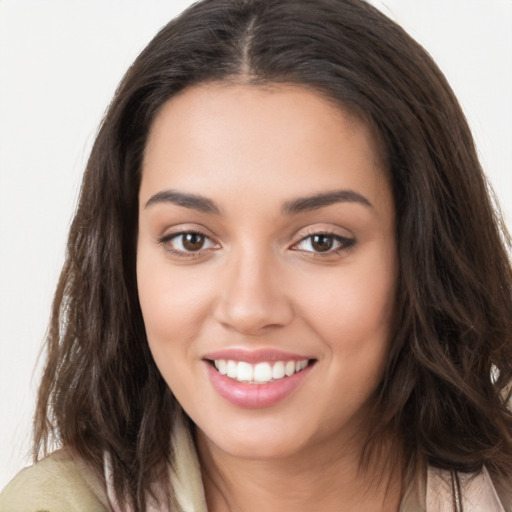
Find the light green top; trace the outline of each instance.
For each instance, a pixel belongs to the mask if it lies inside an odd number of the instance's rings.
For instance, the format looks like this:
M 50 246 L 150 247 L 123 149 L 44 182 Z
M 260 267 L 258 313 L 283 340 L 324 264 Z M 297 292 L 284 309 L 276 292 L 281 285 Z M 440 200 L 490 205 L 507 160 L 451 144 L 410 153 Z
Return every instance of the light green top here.
M 37 464 L 22 471 L 10 482 L 0 496 L 0 512 L 111 512 L 104 485 L 101 481 L 83 461 L 72 457 L 68 450 L 59 450 Z

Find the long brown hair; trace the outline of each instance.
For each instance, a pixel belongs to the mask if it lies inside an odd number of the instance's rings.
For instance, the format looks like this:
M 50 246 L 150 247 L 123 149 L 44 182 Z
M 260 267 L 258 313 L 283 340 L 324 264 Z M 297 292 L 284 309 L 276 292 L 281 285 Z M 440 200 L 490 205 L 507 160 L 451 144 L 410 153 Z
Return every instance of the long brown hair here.
M 149 351 L 138 301 L 135 270 L 138 198 L 142 154 L 151 123 L 161 106 L 171 97 L 190 85 L 208 81 L 241 81 L 252 84 L 287 82 L 306 86 L 358 114 L 376 129 L 385 149 L 396 207 L 400 269 L 395 333 L 383 382 L 376 393 L 373 427 L 367 446 L 371 452 L 384 432 L 394 431 L 402 437 L 409 460 L 425 460 L 438 467 L 474 471 L 485 465 L 496 478 L 512 471 L 512 418 L 507 406 L 509 385 L 512 375 L 512 271 L 506 248 L 511 243 L 491 200 L 466 120 L 446 80 L 426 52 L 399 27 L 363 0 L 206 0 L 196 4 L 165 26 L 135 61 L 121 83 L 99 131 L 84 176 L 78 207 L 70 231 L 66 260 L 57 289 L 47 344 L 47 363 L 39 392 L 35 423 L 34 455 L 37 459 L 53 440 L 73 449 L 101 474 L 105 450 L 111 454 L 117 492 L 144 511 L 151 482 L 165 477 L 158 471 L 173 459 L 169 442 L 174 408 L 179 407 L 155 365 Z

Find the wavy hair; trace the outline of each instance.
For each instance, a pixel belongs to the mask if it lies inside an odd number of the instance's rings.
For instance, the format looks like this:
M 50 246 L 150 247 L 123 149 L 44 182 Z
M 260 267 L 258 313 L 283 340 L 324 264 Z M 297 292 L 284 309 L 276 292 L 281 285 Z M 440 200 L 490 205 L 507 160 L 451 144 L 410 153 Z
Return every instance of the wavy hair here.
M 507 250 L 511 246 L 478 161 L 471 133 L 457 100 L 439 69 L 421 46 L 379 11 L 361 0 L 205 0 L 190 7 L 161 30 L 131 66 L 120 85 L 102 123 L 84 175 L 79 202 L 70 231 L 66 259 L 55 296 L 47 344 L 47 361 L 39 391 L 35 422 L 34 456 L 36 460 L 55 441 L 74 450 L 101 474 L 105 450 L 111 454 L 116 490 L 143 512 L 152 483 L 163 479 L 172 455 L 169 440 L 176 401 L 156 367 L 149 350 L 138 300 L 135 268 L 138 200 L 142 157 L 151 123 L 165 102 L 187 86 L 212 81 L 230 81 L 250 84 L 291 83 L 307 87 L 360 116 L 378 132 L 386 155 L 396 209 L 396 227 L 400 269 L 395 332 L 383 380 L 376 393 L 367 451 L 372 452 L 386 431 L 401 435 L 409 462 L 421 460 L 439 467 L 471 472 L 485 465 L 496 479 L 512 471 L 512 418 L 507 406 L 512 370 L 512 272 Z

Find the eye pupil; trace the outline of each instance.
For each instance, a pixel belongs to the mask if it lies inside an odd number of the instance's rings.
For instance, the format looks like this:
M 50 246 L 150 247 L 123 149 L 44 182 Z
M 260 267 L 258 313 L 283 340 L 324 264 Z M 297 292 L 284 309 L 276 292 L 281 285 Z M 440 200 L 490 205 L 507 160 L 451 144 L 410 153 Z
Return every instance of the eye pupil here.
M 333 246 L 333 240 L 332 236 L 327 235 L 317 234 L 318 235 L 313 235 L 311 243 L 315 251 L 320 252 L 325 252 L 330 250 Z
M 203 247 L 205 240 L 205 236 L 197 233 L 187 233 L 183 235 L 183 247 L 187 250 L 191 251 L 195 251 L 199 250 Z

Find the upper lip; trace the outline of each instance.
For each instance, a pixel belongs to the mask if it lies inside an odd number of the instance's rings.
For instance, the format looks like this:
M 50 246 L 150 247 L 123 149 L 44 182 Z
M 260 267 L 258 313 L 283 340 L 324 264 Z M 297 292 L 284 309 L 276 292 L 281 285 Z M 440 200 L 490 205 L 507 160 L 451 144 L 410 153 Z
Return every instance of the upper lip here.
M 272 349 L 256 349 L 252 350 L 240 348 L 229 348 L 208 353 L 203 356 L 203 359 L 212 361 L 221 359 L 226 360 L 242 361 L 254 364 L 261 362 L 290 361 L 300 361 L 314 359 L 309 356 Z

